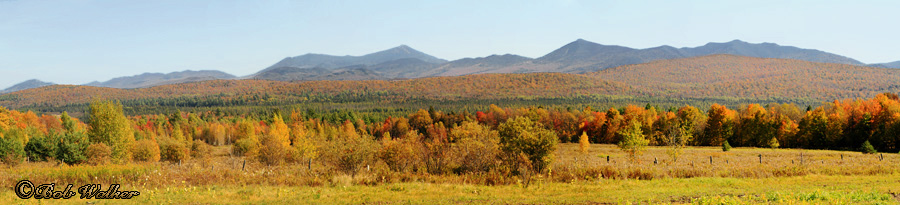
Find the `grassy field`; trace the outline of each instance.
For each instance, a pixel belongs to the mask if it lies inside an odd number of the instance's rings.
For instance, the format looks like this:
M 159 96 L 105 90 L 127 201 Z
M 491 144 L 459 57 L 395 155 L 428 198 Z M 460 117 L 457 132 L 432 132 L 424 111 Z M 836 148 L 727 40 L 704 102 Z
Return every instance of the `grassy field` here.
M 691 203 L 706 204 L 759 203 L 781 203 L 844 204 L 853 203 L 876 204 L 900 204 L 900 174 L 873 176 L 828 176 L 816 175 L 792 177 L 749 179 L 703 177 L 686 179 L 674 178 L 655 180 L 601 180 L 572 183 L 540 183 L 527 188 L 515 185 L 487 186 L 465 184 L 403 183 L 368 186 L 355 185 L 345 186 L 291 186 L 269 185 L 226 185 L 178 186 L 163 188 L 132 187 L 142 192 L 140 196 L 130 200 L 20 200 L 9 189 L 0 193 L 0 203 L 6 204 L 31 203 L 98 203 L 103 204 L 136 203 L 279 203 L 302 203 L 306 204 L 335 203 L 343 204 L 370 203 L 428 204 L 437 203 L 645 203 Z
M 423 173 L 395 173 L 386 171 L 383 165 L 373 164 L 370 170 L 356 176 L 335 174 L 319 163 L 278 166 L 267 166 L 228 155 L 229 147 L 216 147 L 214 157 L 193 160 L 180 164 L 163 163 L 93 166 L 68 166 L 47 162 L 22 164 L 18 166 L 0 168 L 0 180 L 7 188 L 0 191 L 0 204 L 39 203 L 124 203 L 270 203 L 293 202 L 318 203 L 484 203 L 699 203 L 703 204 L 762 203 L 855 203 L 900 204 L 900 158 L 899 154 L 866 155 L 855 152 L 812 150 L 736 148 L 724 153 L 719 147 L 690 147 L 673 163 L 666 147 L 651 147 L 635 162 L 628 161 L 623 152 L 610 145 L 592 145 L 588 153 L 579 153 L 577 144 L 561 144 L 555 154 L 557 158 L 549 173 L 535 177 L 532 185 L 526 188 L 518 177 L 498 181 L 491 174 L 434 176 Z M 112 183 L 122 184 L 121 190 L 141 191 L 141 195 L 132 200 L 20 200 L 12 191 L 13 184 L 22 179 L 27 179 L 37 184 L 47 183 L 83 185 L 89 183 L 101 183 L 105 187 Z

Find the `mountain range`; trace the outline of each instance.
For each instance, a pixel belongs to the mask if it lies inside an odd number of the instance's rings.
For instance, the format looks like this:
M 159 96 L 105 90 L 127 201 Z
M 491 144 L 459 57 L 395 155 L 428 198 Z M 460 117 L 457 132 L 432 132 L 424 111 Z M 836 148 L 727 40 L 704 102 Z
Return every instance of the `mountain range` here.
M 0 106 L 15 109 L 23 108 L 60 111 L 75 105 L 83 105 L 100 96 L 107 99 L 146 103 L 152 106 L 168 104 L 178 106 L 224 106 L 245 103 L 249 105 L 288 105 L 310 102 L 334 103 L 364 100 L 369 104 L 419 103 L 423 100 L 434 100 L 443 102 L 494 103 L 500 100 L 549 100 L 559 102 L 573 102 L 579 100 L 595 101 L 652 99 L 656 102 L 680 103 L 704 101 L 693 105 L 704 107 L 714 102 L 738 106 L 748 102 L 767 103 L 773 102 L 815 105 L 840 99 L 870 98 L 882 93 L 900 93 L 900 69 L 892 69 L 834 63 L 822 63 L 790 59 L 748 57 L 724 54 L 695 57 L 663 60 L 623 66 L 582 74 L 554 73 L 477 74 L 461 76 L 444 76 L 401 80 L 386 80 L 298 81 L 290 82 L 267 80 L 215 80 L 132 89 L 121 89 L 89 86 L 55 85 L 0 95 Z
M 137 75 L 113 78 L 107 81 L 101 82 L 95 81 L 83 85 L 90 86 L 128 89 L 148 87 L 163 85 L 222 79 L 233 79 L 237 77 L 217 70 L 202 70 L 198 71 L 186 70 L 185 71 L 166 73 L 145 73 Z M 56 84 L 51 82 L 46 82 L 35 79 L 31 79 L 15 85 L 3 90 L 0 90 L 0 94 L 18 91 L 32 88 L 36 88 Z
M 750 43 L 738 40 L 722 43 L 709 43 L 703 46 L 679 48 L 668 46 L 639 49 L 613 45 L 603 45 L 582 39 L 578 39 L 559 48 L 543 56 L 534 59 L 526 57 L 510 54 L 446 61 L 415 50 L 406 45 L 363 56 L 334 56 L 319 54 L 309 54 L 287 58 L 249 77 L 255 79 L 290 81 L 356 79 L 399 79 L 441 76 L 454 76 L 485 73 L 520 73 L 543 72 L 582 73 L 598 71 L 614 67 L 651 62 L 656 60 L 675 59 L 720 54 L 765 58 L 791 59 L 825 63 L 835 63 L 851 65 L 866 65 L 861 62 L 851 58 L 818 50 L 784 46 L 772 43 Z M 889 67 L 895 64 L 876 64 L 882 67 Z M 348 73 L 354 76 L 341 76 Z M 357 72 L 345 72 L 352 69 Z
M 455 76 L 486 73 L 526 73 L 541 72 L 582 73 L 593 72 L 620 66 L 645 63 L 660 60 L 685 58 L 721 54 L 765 58 L 793 59 L 814 62 L 890 68 L 900 68 L 900 61 L 890 63 L 872 64 L 867 65 L 848 57 L 812 49 L 806 49 L 769 43 L 750 43 L 738 40 L 721 43 L 708 43 L 702 46 L 678 48 L 667 46 L 639 49 L 613 45 L 604 45 L 582 39 L 578 39 L 540 57 L 531 58 L 510 54 L 473 58 L 466 58 L 450 61 L 438 58 L 404 45 L 361 56 L 338 56 L 311 53 L 293 57 L 287 57 L 256 73 L 239 78 L 284 81 L 341 80 L 379 80 L 406 79 L 439 76 Z M 137 88 L 218 79 L 230 79 L 238 77 L 219 71 L 189 71 L 167 73 L 146 73 L 139 75 L 115 78 L 105 82 L 93 82 L 84 85 L 117 88 Z M 47 85 L 28 81 L 3 90 L 7 92 Z

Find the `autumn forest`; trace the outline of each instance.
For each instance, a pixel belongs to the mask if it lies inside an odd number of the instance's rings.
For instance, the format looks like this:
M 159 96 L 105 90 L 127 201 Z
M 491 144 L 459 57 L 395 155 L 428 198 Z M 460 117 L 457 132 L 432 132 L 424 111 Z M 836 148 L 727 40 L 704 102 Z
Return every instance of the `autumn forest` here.
M 715 167 L 695 167 L 698 149 L 712 147 L 720 151 L 768 149 L 832 150 L 856 153 L 897 153 L 900 149 L 900 100 L 897 95 L 900 72 L 894 70 L 792 60 L 716 55 L 624 66 L 585 74 L 545 73 L 511 74 L 486 74 L 384 81 L 317 81 L 217 80 L 129 89 L 68 85 L 54 85 L 0 95 L 0 144 L 0 160 L 8 167 L 26 167 L 42 163 L 76 167 L 107 167 L 127 173 L 148 165 L 170 167 L 163 170 L 193 184 L 247 183 L 224 180 L 230 175 L 240 175 L 251 181 L 245 166 L 276 172 L 279 177 L 302 176 L 290 179 L 263 179 L 254 183 L 297 185 L 349 184 L 376 185 L 381 183 L 421 181 L 490 185 L 520 184 L 525 187 L 541 181 L 567 182 L 572 180 L 682 178 L 723 176 Z M 821 174 L 856 174 L 861 169 L 869 175 L 894 173 L 894 165 L 836 171 L 826 167 L 791 168 L 787 165 L 770 165 L 760 168 L 736 168 L 724 176 L 757 178 Z M 205 166 L 230 168 L 223 172 L 212 174 L 201 171 Z M 688 167 L 669 169 L 652 168 L 659 163 Z M 84 176 L 63 174 L 65 178 L 82 182 Z M 184 164 L 194 164 L 196 171 L 179 171 Z M 166 186 L 170 182 L 150 181 L 151 186 Z M 580 164 L 588 161 L 624 164 Z M 791 158 L 779 156 L 783 163 Z

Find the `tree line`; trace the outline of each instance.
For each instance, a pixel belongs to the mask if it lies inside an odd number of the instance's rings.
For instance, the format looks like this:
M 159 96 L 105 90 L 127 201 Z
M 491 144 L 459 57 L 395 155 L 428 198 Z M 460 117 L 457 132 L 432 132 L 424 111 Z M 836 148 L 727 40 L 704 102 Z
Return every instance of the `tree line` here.
M 628 105 L 624 107 L 596 110 L 589 106 L 578 109 L 549 109 L 539 106 L 504 108 L 495 104 L 479 111 L 446 112 L 432 108 L 419 110 L 406 116 L 392 116 L 382 119 L 368 118 L 349 112 L 329 117 L 311 110 L 274 111 L 257 114 L 228 114 L 212 111 L 126 116 L 119 102 L 97 101 L 90 104 L 88 124 L 65 113 L 59 116 L 45 115 L 0 108 L 0 160 L 9 165 L 26 161 L 56 161 L 67 164 L 94 164 L 166 161 L 176 163 L 192 158 L 208 158 L 211 146 L 232 146 L 232 154 L 272 165 L 317 161 L 348 174 L 354 174 L 369 164 L 384 163 L 393 171 L 404 172 L 410 171 L 435 173 L 501 172 L 511 174 L 527 174 L 544 170 L 552 162 L 557 143 L 578 142 L 586 146 L 591 143 L 617 144 L 629 154 L 639 154 L 643 146 L 673 146 L 673 156 L 677 156 L 678 148 L 689 145 L 704 146 L 788 147 L 793 148 L 855 150 L 867 144 L 882 152 L 897 152 L 900 139 L 900 101 L 896 94 L 884 93 L 871 99 L 837 100 L 815 107 L 800 108 L 791 104 L 750 104 L 734 110 L 714 103 L 705 111 L 690 105 L 663 110 L 649 104 L 644 106 Z

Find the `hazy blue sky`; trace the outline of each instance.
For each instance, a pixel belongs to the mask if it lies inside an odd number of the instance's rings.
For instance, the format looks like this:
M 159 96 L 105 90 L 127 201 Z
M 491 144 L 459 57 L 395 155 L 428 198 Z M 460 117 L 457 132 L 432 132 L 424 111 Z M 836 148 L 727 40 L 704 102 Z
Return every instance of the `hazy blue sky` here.
M 669 1 L 588 1 L 566 0 L 538 1 L 336 1 L 224 1 L 176 0 L 170 1 L 0 0 L 0 89 L 31 78 L 66 84 L 78 84 L 147 72 L 168 72 L 186 70 L 216 69 L 241 76 L 256 72 L 286 57 L 312 53 L 340 55 L 361 55 L 405 44 L 423 52 L 448 60 L 509 53 L 532 57 L 538 57 L 579 38 L 599 43 L 641 48 L 669 45 L 677 47 L 694 47 L 710 42 L 723 42 L 739 39 L 753 43 L 769 42 L 821 50 L 847 56 L 870 64 L 900 60 L 897 22 L 900 18 L 900 1 Z

